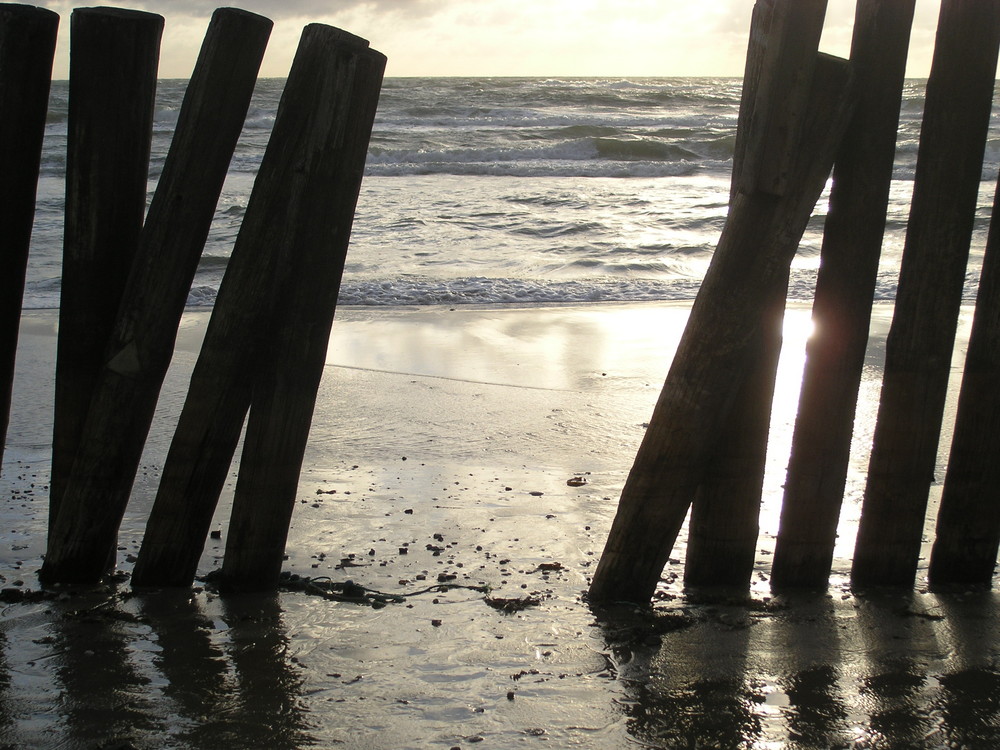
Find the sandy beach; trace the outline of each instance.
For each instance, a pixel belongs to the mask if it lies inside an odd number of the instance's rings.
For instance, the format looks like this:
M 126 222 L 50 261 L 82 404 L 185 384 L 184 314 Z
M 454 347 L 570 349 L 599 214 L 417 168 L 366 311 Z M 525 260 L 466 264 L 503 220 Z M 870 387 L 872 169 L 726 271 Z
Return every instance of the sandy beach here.
M 56 313 L 24 312 L 12 412 L 0 488 L 4 525 L 0 545 L 0 586 L 7 590 L 0 620 L 0 748 L 119 748 L 320 747 L 375 748 L 710 748 L 991 748 L 1000 743 L 999 601 L 993 593 L 938 595 L 924 590 L 855 596 L 846 581 L 878 392 L 881 354 L 893 309 L 876 305 L 834 574 L 827 593 L 774 598 L 767 584 L 809 317 L 808 307 L 790 307 L 773 420 L 755 583 L 749 601 L 707 600 L 686 595 L 682 587 L 683 535 L 666 570 L 654 611 L 592 611 L 582 596 L 605 541 L 620 491 L 691 306 L 681 302 L 578 305 L 342 308 L 337 315 L 288 544 L 285 570 L 300 576 L 348 580 L 397 598 L 383 607 L 330 601 L 298 589 L 267 596 L 218 597 L 202 584 L 193 590 L 132 594 L 127 580 L 209 311 L 187 311 L 119 542 L 119 576 L 96 589 L 38 593 L 37 573 L 44 550 Z M 218 511 L 199 571 L 204 575 L 219 566 L 227 532 L 231 485 Z M 484 585 L 493 599 L 530 599 L 532 605 L 509 613 L 488 605 Z M 964 308 L 960 336 L 966 336 L 972 309 Z

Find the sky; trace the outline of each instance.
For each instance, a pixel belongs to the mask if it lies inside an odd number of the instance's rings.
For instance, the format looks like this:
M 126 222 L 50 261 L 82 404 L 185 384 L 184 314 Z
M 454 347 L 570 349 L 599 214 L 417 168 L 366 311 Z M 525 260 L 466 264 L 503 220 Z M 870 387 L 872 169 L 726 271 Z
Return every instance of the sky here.
M 158 13 L 165 17 L 159 74 L 163 78 L 189 78 L 212 12 L 226 4 L 265 15 L 275 23 L 261 71 L 261 77 L 286 77 L 303 26 L 314 22 L 331 24 L 363 37 L 388 57 L 387 76 L 742 76 L 753 0 L 424 0 L 201 0 L 136 0 L 132 2 L 46 0 L 32 3 L 61 13 L 60 38 L 53 77 L 68 77 L 69 17 L 75 6 L 111 5 Z M 924 78 L 929 70 L 940 0 L 917 0 L 907 75 Z M 855 0 L 829 0 L 822 51 L 847 57 L 849 53 Z

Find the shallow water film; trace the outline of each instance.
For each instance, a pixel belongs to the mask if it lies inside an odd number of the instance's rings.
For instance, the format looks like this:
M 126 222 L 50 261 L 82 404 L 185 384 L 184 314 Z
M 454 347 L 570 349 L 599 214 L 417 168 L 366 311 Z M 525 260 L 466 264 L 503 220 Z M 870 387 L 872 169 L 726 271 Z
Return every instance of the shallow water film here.
M 652 608 L 591 609 L 583 596 L 607 536 L 621 489 L 689 308 L 678 304 L 362 309 L 339 311 L 297 496 L 284 569 L 299 578 L 272 596 L 219 597 L 204 580 L 192 590 L 133 592 L 128 580 L 208 312 L 187 312 L 119 540 L 117 576 L 95 589 L 38 588 L 46 532 L 55 312 L 35 310 L 23 317 L 11 424 L 0 491 L 0 748 L 513 748 L 992 748 L 1000 745 L 999 599 L 994 593 L 932 594 L 923 590 L 858 596 L 846 586 L 874 404 L 861 408 L 831 586 L 827 592 L 790 600 L 770 594 L 769 575 L 809 309 L 789 307 L 751 596 L 731 598 L 683 590 L 684 533 L 665 569 Z M 219 566 L 227 538 L 235 464 L 198 570 L 203 579 Z M 891 310 L 878 309 L 862 393 L 877 396 L 880 356 Z

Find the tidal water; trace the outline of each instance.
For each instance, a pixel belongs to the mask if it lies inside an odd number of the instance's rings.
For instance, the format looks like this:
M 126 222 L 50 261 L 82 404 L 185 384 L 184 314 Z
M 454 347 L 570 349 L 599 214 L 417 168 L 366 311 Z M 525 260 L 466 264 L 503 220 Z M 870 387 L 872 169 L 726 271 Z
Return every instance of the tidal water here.
M 725 221 L 741 79 L 644 79 L 396 78 L 385 82 L 372 138 L 340 300 L 343 305 L 388 305 L 678 300 L 694 298 Z M 235 241 L 275 116 L 284 80 L 264 79 L 258 85 L 188 303 L 211 305 Z M 68 84 L 57 81 L 53 87 L 25 303 L 26 309 L 58 306 L 62 229 Z M 923 106 L 924 82 L 906 83 L 888 225 L 876 296 L 884 300 L 893 298 L 904 238 Z M 187 81 L 165 80 L 159 83 L 149 187 L 151 195 L 172 135 Z M 973 300 L 1000 155 L 1000 131 L 995 124 L 988 144 L 966 296 Z M 819 258 L 825 197 L 820 202 L 793 265 L 789 297 L 810 300 Z

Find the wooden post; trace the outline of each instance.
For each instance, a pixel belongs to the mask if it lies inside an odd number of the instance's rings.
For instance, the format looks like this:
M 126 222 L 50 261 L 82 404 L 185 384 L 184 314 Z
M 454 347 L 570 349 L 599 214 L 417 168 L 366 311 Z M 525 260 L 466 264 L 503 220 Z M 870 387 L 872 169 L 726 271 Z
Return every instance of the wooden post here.
M 380 53 L 355 47 L 351 55 L 346 48 L 334 65 L 330 63 L 325 96 L 316 97 L 317 122 L 332 121 L 336 126 L 321 134 L 329 140 L 322 161 L 317 161 L 314 185 L 305 192 L 296 225 L 289 227 L 292 275 L 282 295 L 286 309 L 276 316 L 270 339 L 273 343 L 261 377 L 255 384 L 223 564 L 221 586 L 227 590 L 265 590 L 277 587 L 316 397 L 324 367 L 354 213 L 386 61 Z M 313 30 L 316 64 L 329 58 L 335 39 L 322 26 Z
M 160 15 L 112 8 L 78 8 L 72 12 L 65 217 L 59 333 L 57 355 L 49 519 L 51 528 L 58 514 L 59 502 L 69 478 L 93 389 L 103 364 L 103 357 L 138 243 L 145 212 L 160 41 L 164 22 Z
M 936 587 L 968 585 L 990 588 L 1000 546 L 1000 447 L 1000 365 L 1000 183 L 998 183 L 980 281 L 975 314 L 966 359 L 950 456 L 937 521 L 936 535 L 929 566 L 929 582 Z
M 161 385 L 172 354 L 177 328 L 236 142 L 241 131 L 272 21 L 245 11 L 223 7 L 214 14 L 183 102 L 174 138 L 144 224 L 137 253 L 91 404 L 68 486 L 63 497 L 40 576 L 45 581 L 91 583 L 101 578 L 129 497 Z
M 763 0 L 771 9 L 761 9 L 771 13 L 768 31 L 769 40 L 760 65 L 764 73 L 759 79 L 755 105 L 743 154 L 745 162 L 741 170 L 734 175 L 739 179 L 738 190 L 749 193 L 759 191 L 775 195 L 784 195 L 789 188 L 803 126 L 810 113 L 806 112 L 815 61 L 828 0 Z
M 325 316 L 332 318 L 347 243 L 381 80 L 382 56 L 368 50 L 366 41 L 330 26 L 306 26 L 280 102 L 274 127 L 227 271 L 224 277 L 168 457 L 132 579 L 133 586 L 191 585 L 253 394 L 256 411 L 262 410 L 273 384 L 259 383 L 265 372 L 271 379 L 276 367 L 298 367 L 282 358 L 293 356 L 283 348 L 308 343 L 326 350 L 329 328 Z M 294 305 L 320 305 L 301 328 L 286 331 L 279 323 Z M 251 474 L 266 457 L 246 453 L 240 475 Z M 307 398 L 309 391 L 305 386 L 298 397 Z M 281 482 L 277 475 L 267 481 Z
M 812 316 L 815 330 L 807 345 L 807 356 L 772 570 L 772 586 L 826 588 L 831 568 L 849 461 L 857 399 L 863 368 L 887 209 L 914 0 L 858 0 L 851 59 L 855 74 L 858 104 L 836 161 Z
M 52 68 L 59 18 L 58 14 L 38 7 L 16 4 L 1 4 L 0 9 L 0 153 L 0 236 L 3 248 L 0 257 L 3 267 L 0 277 L 0 472 L 9 420 L 20 316 L 35 207 L 35 203 Z
M 730 202 L 738 191 L 754 190 L 752 178 L 749 185 L 744 185 L 743 173 L 747 160 L 747 151 L 751 137 L 751 125 L 754 121 L 754 111 L 757 105 L 761 76 L 765 68 L 765 54 L 768 48 L 768 43 L 773 37 L 772 31 L 776 0 L 757 0 L 752 11 L 751 24 L 735 141 L 731 181 Z
M 810 215 L 826 181 L 850 111 L 850 74 L 847 62 L 821 55 L 815 68 L 812 94 L 792 181 L 784 198 L 762 192 L 736 193 L 724 231 L 697 298 L 645 436 L 623 491 L 617 515 L 590 590 L 593 601 L 649 601 L 697 488 L 701 483 L 718 434 L 745 376 L 748 349 L 759 334 L 764 309 L 788 268 Z
M 979 187 L 1000 46 L 1000 0 L 943 0 L 926 100 L 907 235 L 903 253 L 893 321 L 887 340 L 882 392 L 852 571 L 852 582 L 857 585 L 912 585 L 918 564 L 930 485 L 933 480 L 941 425 Z
M 745 380 L 714 449 L 714 453 L 692 505 L 688 530 L 684 580 L 687 587 L 723 587 L 731 589 L 748 589 L 752 574 L 759 530 L 759 516 L 776 371 L 782 343 L 782 330 L 788 279 L 787 272 L 777 283 L 765 305 L 757 341 L 749 347 Z M 771 0 L 756 3 L 753 13 L 734 157 L 731 199 L 740 189 L 760 86 L 760 79 L 768 49 L 779 42 L 773 36 L 775 3 Z
M 781 352 L 788 281 L 788 272 L 774 279 L 774 285 L 762 307 L 760 327 L 748 352 L 743 383 L 728 416 L 722 426 L 701 484 L 692 505 L 688 531 L 684 576 L 685 587 L 719 587 L 735 590 L 749 590 L 754 567 L 759 531 L 759 519 L 777 367 Z M 785 238 L 797 247 L 798 238 Z

